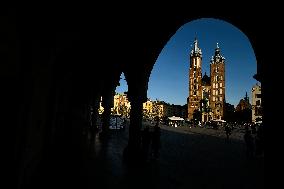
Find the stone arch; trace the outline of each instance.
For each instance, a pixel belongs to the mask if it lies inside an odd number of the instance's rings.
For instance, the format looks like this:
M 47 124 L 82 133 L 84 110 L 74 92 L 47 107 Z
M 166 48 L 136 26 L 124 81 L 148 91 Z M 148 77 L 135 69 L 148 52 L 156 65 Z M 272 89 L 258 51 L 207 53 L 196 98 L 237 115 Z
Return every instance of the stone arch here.
M 172 37 L 177 33 L 180 28 L 186 24 L 189 24 L 194 21 L 197 21 L 201 19 L 213 19 L 217 21 L 224 22 L 227 24 L 229 24 L 232 28 L 236 29 L 241 33 L 247 38 L 249 44 L 250 44 L 253 51 L 253 54 L 256 59 L 256 61 L 255 63 L 259 71 L 259 67 L 258 66 L 259 64 L 257 60 L 258 60 L 258 55 L 257 57 L 255 48 L 257 48 L 257 47 L 253 41 L 253 39 L 250 39 L 251 35 L 250 36 L 250 32 L 247 32 L 247 28 L 245 27 L 240 23 L 235 20 L 231 19 L 233 20 L 223 17 L 195 17 L 197 18 L 192 18 L 182 24 L 181 25 L 176 31 L 177 32 L 173 32 L 169 40 L 170 41 Z M 157 62 L 152 63 L 152 68 L 150 72 L 152 72 L 155 63 Z M 217 80 L 221 79 L 222 80 L 221 76 L 216 76 Z M 167 43 L 168 42 L 163 43 L 166 45 Z M 253 77 L 253 75 L 250 76 Z M 157 53 L 156 55 L 158 56 Z M 222 100 L 224 99 L 223 97 Z M 222 92 L 223 94 L 223 91 Z
M 12 68 L 12 73 L 1 67 L 4 85 L 3 91 L 5 95 L 5 101 L 3 109 L 7 110 L 3 122 L 12 123 L 4 128 L 16 128 L 17 135 L 19 139 L 14 143 L 10 144 L 10 148 L 17 148 L 17 162 L 11 164 L 7 170 L 18 171 L 14 177 L 12 183 L 16 183 L 21 179 L 20 188 L 26 188 L 23 184 L 31 182 L 33 177 L 28 175 L 33 175 L 37 164 L 31 157 L 41 157 L 43 149 L 40 142 L 44 131 L 39 133 L 40 128 L 35 125 L 30 125 L 28 121 L 30 112 L 35 115 L 33 119 L 37 119 L 41 117 L 36 112 L 42 111 L 41 114 L 47 113 L 41 108 L 45 108 L 44 104 L 49 104 L 44 92 L 38 90 L 45 87 L 41 84 L 45 81 L 51 82 L 50 75 L 56 73 L 52 71 L 48 71 L 44 76 L 37 75 L 31 77 L 32 70 L 36 71 L 41 70 L 45 72 L 45 62 L 32 62 L 33 58 L 49 56 L 49 53 L 35 54 L 31 53 L 32 46 L 31 41 L 39 41 L 35 48 L 40 48 L 42 51 L 44 48 L 53 50 L 59 48 L 60 52 L 69 51 L 69 56 L 71 51 L 76 52 L 70 48 L 69 42 L 73 40 L 74 35 L 70 35 L 70 39 L 60 41 L 68 32 L 62 32 L 62 35 L 57 38 L 54 33 L 57 33 L 57 27 L 61 26 L 59 30 L 64 28 L 80 30 L 81 34 L 75 39 L 81 41 L 76 44 L 87 44 L 86 39 L 92 38 L 90 43 L 88 43 L 89 51 L 89 55 L 93 53 L 92 45 L 95 44 L 97 48 L 102 49 L 96 55 L 94 62 L 85 64 L 89 68 L 95 68 L 95 70 L 87 69 L 79 65 L 79 69 L 85 70 L 85 73 L 94 72 L 92 82 L 97 86 L 91 90 L 91 96 L 95 94 L 100 94 L 102 90 L 111 90 L 113 85 L 115 85 L 115 80 L 112 75 L 113 72 L 108 72 L 106 68 L 116 69 L 124 71 L 129 86 L 131 85 L 130 93 L 134 100 L 136 95 L 144 98 L 148 88 L 147 84 L 155 61 L 165 44 L 181 25 L 202 17 L 185 14 L 174 18 L 172 14 L 167 15 L 153 14 L 141 22 L 134 13 L 132 18 L 117 19 L 117 26 L 121 24 L 127 29 L 120 27 L 118 32 L 117 28 L 110 27 L 106 24 L 109 20 L 104 20 L 99 15 L 95 21 L 96 29 L 100 28 L 95 39 L 96 31 L 83 31 L 89 29 L 94 26 L 92 18 L 80 16 L 80 14 L 76 14 L 76 19 L 58 19 L 60 16 L 53 11 L 48 10 L 48 18 L 54 16 L 54 20 L 51 20 L 47 23 L 40 18 L 46 13 L 36 14 L 31 14 L 34 19 L 27 19 L 26 14 L 18 14 L 18 11 L 14 10 L 12 15 L 19 18 L 10 20 L 16 26 L 15 33 L 19 32 L 19 45 L 18 47 L 20 60 L 16 64 L 16 69 Z M 221 19 L 233 24 L 244 32 L 251 41 L 257 59 L 258 77 L 262 81 L 261 67 L 267 55 L 260 52 L 265 49 L 265 45 L 260 44 L 260 39 L 267 37 L 258 33 L 258 31 L 263 29 L 263 24 L 250 24 L 257 18 L 245 17 L 228 17 L 223 16 L 215 18 Z M 115 50 L 120 59 L 105 56 L 110 54 L 108 47 L 118 41 Z M 27 151 L 22 151 L 29 143 L 25 138 L 31 138 L 31 144 L 39 144 L 29 146 L 31 150 Z M 14 138 L 14 129 L 7 132 L 7 141 Z M 34 103 L 37 104 L 40 100 L 45 101 L 37 106 L 42 109 L 34 108 L 30 108 L 30 104 Z M 1 46 L 9 51 L 14 52 L 10 45 L 5 44 Z M 70 83 L 68 73 L 65 80 L 62 85 Z M 16 124 L 12 121 L 16 115 L 19 120 Z M 38 87 L 33 85 L 35 81 L 39 83 Z M 47 92 L 52 93 L 53 89 L 48 89 Z M 264 88 L 269 85 L 262 85 L 264 94 Z M 54 26 L 54 22 L 58 22 L 58 26 Z M 92 26 L 84 28 L 84 24 Z M 37 29 L 30 33 L 29 29 Z M 57 70 L 64 69 L 63 65 L 62 68 L 54 68 Z M 18 164 L 21 166 L 14 168 L 13 166 Z M 82 35 L 88 35 L 84 40 Z M 131 32 L 124 32 L 129 28 Z M 111 33 L 111 37 L 104 32 Z M 49 39 L 55 40 L 49 43 Z M 50 102 L 54 101 L 52 96 Z M 138 22 L 133 22 L 133 18 Z M 116 30 L 120 36 L 116 35 Z M 116 40 L 117 37 L 122 40 Z M 6 40 L 10 44 L 10 40 Z M 124 57 L 124 53 L 128 51 Z M 6 37 L 6 34 L 1 36 Z M 53 81 L 58 81 L 58 78 Z
M 152 70 L 159 55 L 162 50 L 167 43 L 175 34 L 178 30 L 180 28 L 184 25 L 190 23 L 190 22 L 205 18 L 209 18 L 218 20 L 223 21 L 229 24 L 233 27 L 238 29 L 242 33 L 246 36 L 250 43 L 254 52 L 254 56 L 256 57 L 257 71 L 258 76 L 253 76 L 258 78 L 256 80 L 260 81 L 262 77 L 261 69 L 262 67 L 262 62 L 258 60 L 263 58 L 261 58 L 261 53 L 259 53 L 260 49 L 259 50 L 256 37 L 254 34 L 255 30 L 254 30 L 251 25 L 250 27 L 248 22 L 241 22 L 243 21 L 237 19 L 224 16 L 211 16 L 213 17 L 207 16 L 208 17 L 200 16 L 190 16 L 175 25 L 175 27 L 171 27 L 172 30 L 169 33 L 168 37 L 161 40 L 162 44 L 156 54 L 155 61 L 152 61 L 150 67 L 150 75 L 152 71 Z

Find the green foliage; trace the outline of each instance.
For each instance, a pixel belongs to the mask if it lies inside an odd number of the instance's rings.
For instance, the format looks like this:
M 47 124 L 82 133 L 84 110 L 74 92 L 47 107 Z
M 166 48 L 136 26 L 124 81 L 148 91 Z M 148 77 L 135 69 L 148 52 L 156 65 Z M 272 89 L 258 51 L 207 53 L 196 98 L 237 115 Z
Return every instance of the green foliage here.
M 202 115 L 201 111 L 200 111 L 196 109 L 195 111 L 194 109 L 193 115 L 193 119 L 199 121 L 203 120 L 202 119 Z

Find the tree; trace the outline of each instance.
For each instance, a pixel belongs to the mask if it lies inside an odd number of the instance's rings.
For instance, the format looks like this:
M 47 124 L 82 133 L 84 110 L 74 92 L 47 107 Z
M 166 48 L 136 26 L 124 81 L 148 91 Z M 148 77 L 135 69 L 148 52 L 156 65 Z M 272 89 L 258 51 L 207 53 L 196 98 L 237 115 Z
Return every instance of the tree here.
M 150 113 L 147 109 L 143 109 L 143 119 L 150 119 L 151 115 L 150 117 Z
M 236 117 L 236 121 L 241 123 L 244 122 L 251 122 L 252 116 L 251 109 L 247 108 L 248 109 L 239 110 L 241 111 L 236 111 L 235 115 Z
M 201 121 L 202 115 L 201 111 L 197 109 L 195 109 L 193 113 L 193 119 L 196 121 Z
M 128 117 L 129 115 L 129 110 L 125 104 L 120 104 L 120 106 L 118 108 L 118 114 L 119 114 L 123 116 Z
M 254 120 L 257 122 L 262 121 L 262 118 L 258 117 Z
M 208 116 L 208 115 L 211 111 L 211 109 L 208 104 L 208 99 L 206 98 L 202 99 L 200 101 L 201 118 L 200 118 L 202 121 L 202 113 L 203 113 Z
M 234 106 L 228 103 L 225 103 L 224 114 L 224 120 L 228 122 L 234 122 L 238 121 L 236 119 L 236 115 Z

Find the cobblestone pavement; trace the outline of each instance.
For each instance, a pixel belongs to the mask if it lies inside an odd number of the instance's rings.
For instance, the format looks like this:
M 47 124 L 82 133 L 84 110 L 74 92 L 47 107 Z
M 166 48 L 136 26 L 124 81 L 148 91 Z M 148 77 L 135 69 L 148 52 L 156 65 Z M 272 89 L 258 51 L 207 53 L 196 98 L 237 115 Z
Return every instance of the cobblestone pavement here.
M 204 135 L 213 136 L 221 138 L 226 138 L 225 130 L 222 127 L 216 130 L 211 128 L 198 127 L 194 127 L 182 126 L 176 128 L 162 125 L 161 127 L 166 130 L 175 132 L 193 134 L 199 134 Z M 233 130 L 230 136 L 230 139 L 236 140 L 243 141 L 244 129 L 237 128 Z
M 263 159 L 249 160 L 246 158 L 244 144 L 242 138 L 243 134 L 241 130 L 233 130 L 230 140 L 226 140 L 225 133 L 223 130 L 216 130 L 204 128 L 198 128 L 180 127 L 176 128 L 165 126 L 161 126 L 161 139 L 162 145 L 160 154 L 160 158 L 156 161 L 148 161 L 145 165 L 138 161 L 136 166 L 131 170 L 122 162 L 122 152 L 127 143 L 128 130 L 122 131 L 113 131 L 109 143 L 104 147 L 98 139 L 95 142 L 95 153 L 88 164 L 88 172 L 92 172 L 93 167 L 89 164 L 106 163 L 102 166 L 100 171 L 94 171 L 94 177 L 89 174 L 89 182 L 93 180 L 99 180 L 100 184 L 108 188 L 135 188 L 139 186 L 143 188 L 194 188 L 263 188 L 264 168 L 264 164 Z
M 61 182 L 61 186 L 65 188 L 69 187 L 92 188 L 164 188 L 162 189 L 185 188 L 210 189 L 214 188 L 235 189 L 264 188 L 264 158 L 252 160 L 248 160 L 245 155 L 245 149 L 240 132 L 233 132 L 232 137 L 227 141 L 223 132 L 209 129 L 180 127 L 176 128 L 164 126 L 161 126 L 161 148 L 160 155 L 158 160 L 150 160 L 145 163 L 137 161 L 134 166 L 130 166 L 122 161 L 123 149 L 126 147 L 128 138 L 128 127 L 124 130 L 111 130 L 110 136 L 108 140 L 101 140 L 97 134 L 93 139 L 88 134 L 84 143 L 84 147 L 80 161 L 72 157 L 67 166 L 68 171 L 56 174 L 57 180 L 63 180 L 59 177 L 63 174 L 72 175 Z M 46 188 L 54 185 L 49 183 Z M 74 153 L 73 156 L 79 155 Z

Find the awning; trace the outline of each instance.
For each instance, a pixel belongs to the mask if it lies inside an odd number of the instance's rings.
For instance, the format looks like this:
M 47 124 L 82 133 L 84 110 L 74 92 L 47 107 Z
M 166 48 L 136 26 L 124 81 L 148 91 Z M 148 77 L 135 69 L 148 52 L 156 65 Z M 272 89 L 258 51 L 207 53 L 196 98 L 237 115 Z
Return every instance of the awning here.
M 173 117 L 168 117 L 169 120 L 174 121 L 184 121 L 184 119 L 180 117 L 179 117 L 171 116 Z

